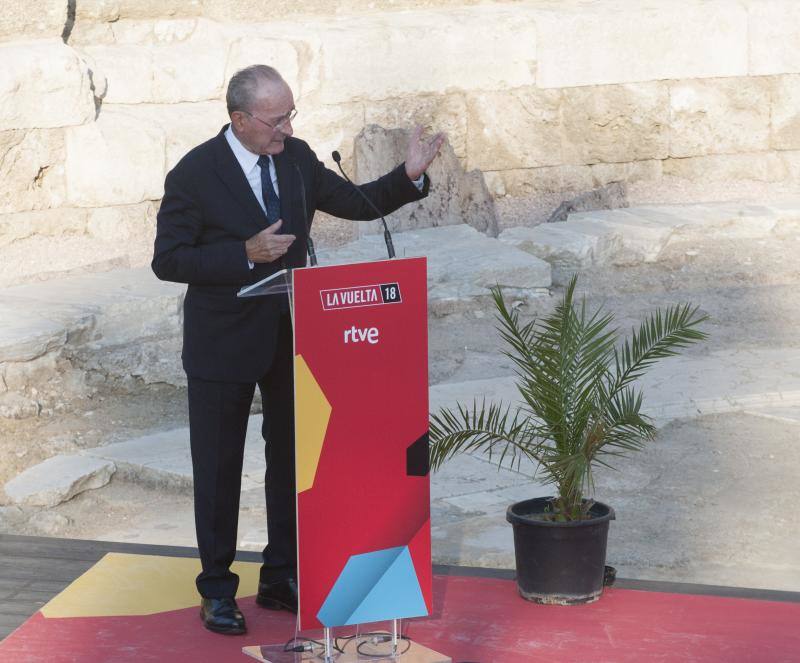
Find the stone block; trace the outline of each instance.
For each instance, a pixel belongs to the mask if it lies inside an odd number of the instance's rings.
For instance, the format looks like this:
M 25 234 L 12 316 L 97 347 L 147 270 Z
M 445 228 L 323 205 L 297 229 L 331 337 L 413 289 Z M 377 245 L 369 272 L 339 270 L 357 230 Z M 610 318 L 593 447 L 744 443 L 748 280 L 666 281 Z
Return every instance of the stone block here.
M 192 483 L 192 467 L 189 443 L 189 427 L 169 430 L 104 446 L 83 452 L 86 457 L 92 457 L 113 462 L 121 474 L 138 483 L 164 488 L 191 489 Z M 264 442 L 261 433 L 262 416 L 251 416 L 248 423 L 244 451 L 243 472 L 244 476 L 261 476 L 262 484 L 265 467 L 263 447 Z
M 312 101 L 299 105 L 297 118 L 293 123 L 294 135 L 308 142 L 319 158 L 335 170 L 337 170 L 331 156 L 332 151 L 337 150 L 342 155 L 343 166 L 350 175 L 353 171 L 353 157 L 356 136 L 364 129 L 364 105 L 360 103 L 333 105 L 318 104 Z
M 65 163 L 64 130 L 58 129 L 44 130 L 16 131 L 0 132 L 0 179 L 4 183 L 0 193 L 0 214 L 59 207 L 65 202 Z
M 87 223 L 87 209 L 60 208 L 46 210 L 4 214 L 0 214 L 0 249 L 8 244 L 36 236 L 41 237 L 59 237 L 65 235 L 81 235 L 86 231 Z
M 764 75 L 794 73 L 800 73 L 800 5 L 793 0 L 752 0 L 747 3 L 749 18 L 748 44 L 749 48 L 749 75 Z
M 483 232 L 493 236 L 497 235 L 497 219 L 493 201 L 486 187 L 481 173 L 477 171 L 464 172 L 450 146 L 445 142 L 439 155 L 428 169 L 429 176 L 436 184 L 424 200 L 407 205 L 390 215 L 387 222 L 392 230 L 405 230 L 466 223 Z M 375 179 L 393 168 L 404 159 L 410 132 L 400 129 L 387 130 L 370 124 L 357 138 L 355 153 L 356 181 L 363 182 Z M 379 222 L 358 224 L 361 232 L 382 232 Z
M 605 162 L 630 162 L 639 160 L 662 159 L 668 157 L 669 141 L 669 93 L 666 84 L 655 82 L 627 85 L 615 85 L 569 89 L 563 90 L 563 163 L 581 165 Z
M 490 287 L 501 285 L 508 296 L 525 300 L 546 294 L 551 282 L 550 264 L 532 255 L 477 232 L 473 227 L 461 225 L 416 230 L 394 234 L 394 244 L 399 257 L 427 256 L 429 303 L 432 315 L 438 316 L 488 306 L 491 300 Z M 328 261 L 332 264 L 369 260 L 386 254 L 382 236 L 371 235 L 329 252 Z
M 26 470 L 5 484 L 5 492 L 14 503 L 32 506 L 53 507 L 70 499 L 81 492 L 102 487 L 109 482 L 116 469 L 113 462 L 91 457 L 58 455 Z
M 660 180 L 662 175 L 661 160 L 645 160 L 625 163 L 600 163 L 584 166 L 564 166 L 559 168 L 561 175 L 561 190 L 570 191 L 585 191 L 605 186 L 615 182 L 631 183 L 642 182 L 654 182 Z
M 114 21 L 111 24 L 115 43 L 123 45 L 149 45 L 170 44 L 183 42 L 195 37 L 201 37 L 204 30 L 211 30 L 218 33 L 221 28 L 217 23 L 194 18 L 185 18 L 179 16 L 175 18 L 164 18 L 168 14 L 166 12 L 156 20 L 146 20 L 126 18 Z
M 45 283 L 34 283 L 6 288 L 0 298 L 0 319 L 7 321 L 0 328 L 0 382 L 7 391 L 0 400 L 0 416 L 36 416 L 40 409 L 85 394 L 89 388 L 86 381 L 86 373 L 114 380 L 137 378 L 149 383 L 154 381 L 178 384 L 182 381 L 180 359 L 182 301 L 185 289 L 182 285 L 157 281 L 149 267 L 139 269 L 114 271 L 63 278 Z
M 195 29 L 183 40 L 182 35 L 166 30 L 162 33 L 154 32 L 151 26 L 145 25 L 141 34 L 130 34 L 120 43 L 86 46 L 84 50 L 107 81 L 104 102 L 112 104 L 139 103 L 175 103 L 216 99 L 221 97 L 225 80 L 226 59 L 220 55 L 227 51 L 228 43 L 219 27 L 206 21 L 187 24 Z
M 137 384 L 166 384 L 184 388 L 187 383 L 181 360 L 182 330 L 178 310 L 164 316 L 161 321 L 169 324 L 170 335 L 147 339 L 135 339 L 126 344 L 103 346 L 88 345 L 77 350 L 74 355 L 81 370 L 92 376 L 101 376 L 112 382 L 120 382 L 124 385 L 131 381 Z
M 61 0 L 32 0 L 31 2 L 23 3 L 8 2 L 4 3 L 3 10 L 0 14 L 0 40 L 5 41 L 29 39 L 60 38 L 67 21 L 67 15 L 68 3 Z
M 84 452 L 87 458 L 101 459 L 114 464 L 125 478 L 134 482 L 163 488 L 180 489 L 192 489 L 192 469 L 189 442 L 189 428 L 182 428 L 162 432 L 111 444 Z
M 763 78 L 734 78 L 682 81 L 670 84 L 670 143 L 669 156 L 678 158 L 701 155 L 759 151 L 769 149 L 770 129 L 770 81 Z
M 548 193 L 559 192 L 563 190 L 563 179 L 562 175 L 563 167 L 542 167 L 538 168 L 515 169 L 484 172 L 488 189 L 494 197 L 509 195 L 514 196 L 529 196 L 539 193 Z
M 791 182 L 800 182 L 800 150 L 794 150 L 790 151 L 783 151 L 779 153 L 787 173 L 787 179 Z
M 468 123 L 467 144 L 468 167 L 484 170 L 500 170 L 558 165 L 563 162 L 562 147 L 561 92 L 528 87 L 523 89 L 503 92 L 470 94 L 467 98 L 467 118 Z
M 781 150 L 800 150 L 800 75 L 788 75 L 775 78 L 772 100 L 770 148 Z
M 322 55 L 322 95 L 326 104 L 368 99 L 378 100 L 424 93 L 439 93 L 462 90 L 490 90 L 535 85 L 536 29 L 532 22 L 520 19 L 520 8 L 487 5 L 460 9 L 398 12 L 384 15 L 374 13 L 349 16 L 344 20 L 330 21 L 318 28 L 325 34 Z
M 67 340 L 69 312 L 59 311 L 48 311 L 46 316 L 29 302 L 20 302 L 16 299 L 2 298 L 0 302 L 3 324 L 0 328 L 0 364 L 7 362 L 26 362 L 44 355 L 49 352 L 63 347 Z M 73 318 L 79 314 L 72 309 Z
M 605 227 L 588 220 L 570 219 L 567 223 L 561 224 L 569 231 L 589 239 L 592 244 L 591 259 L 593 265 L 604 265 L 612 262 L 623 248 L 622 235 L 617 229 Z M 558 224 L 547 224 L 550 226 Z
M 597 236 L 590 236 L 578 232 L 574 232 L 563 223 L 548 223 L 531 228 L 520 226 L 503 231 L 498 239 L 503 243 L 542 259 L 552 265 L 576 269 L 580 269 L 592 265 L 592 253 L 597 240 Z
M 89 125 L 67 129 L 66 138 L 66 154 L 67 199 L 72 205 L 80 207 L 93 207 L 137 203 L 147 200 L 159 199 L 163 194 L 164 171 L 166 150 L 166 140 L 163 130 L 145 122 L 124 111 L 104 108 L 97 121 Z
M 305 79 L 301 81 L 300 72 L 300 63 L 298 51 L 290 41 L 256 36 L 245 36 L 233 42 L 228 55 L 225 76 L 225 90 L 231 77 L 239 70 L 252 64 L 263 64 L 271 66 L 278 70 L 289 85 L 297 99 L 315 88 L 316 81 Z
M 210 101 L 206 102 L 173 104 L 149 104 L 118 106 L 104 108 L 118 110 L 142 123 L 162 132 L 166 141 L 166 171 L 170 170 L 191 149 L 217 135 L 229 120 L 224 102 L 220 101 Z
M 34 235 L 16 241 L 3 248 L 0 258 L 0 288 L 55 279 L 61 279 L 78 274 L 142 266 L 148 264 L 152 258 L 152 230 L 146 227 L 140 235 L 127 242 L 116 240 L 99 239 L 88 234 L 78 235 L 63 235 L 59 237 Z
M 528 196 L 540 193 L 562 193 L 566 194 L 591 190 L 617 182 L 629 183 L 642 182 L 656 182 L 662 178 L 662 162 L 657 159 L 623 163 L 602 163 L 579 166 L 572 165 L 526 169 L 516 169 L 500 171 L 492 171 L 484 173 L 490 192 L 495 196 L 505 195 Z
M 110 44 L 112 45 L 90 46 L 83 49 L 99 73 L 106 79 L 105 103 L 140 103 L 152 101 L 153 92 L 153 80 L 152 47 L 148 46 Z
M 3 365 L 2 376 L 8 392 L 22 392 L 34 389 L 34 396 L 39 386 L 46 383 L 47 379 L 58 373 L 58 364 L 57 353 L 50 352 L 30 360 L 21 362 L 9 362 Z
M 78 125 L 91 121 L 96 114 L 91 79 L 88 68 L 75 51 L 66 45 L 60 39 L 0 44 L 0 61 L 3 65 L 0 69 L 0 131 L 9 129 L 50 128 Z
M 778 236 L 783 237 L 796 237 L 800 236 L 800 199 L 772 203 L 768 206 L 775 212 L 777 219 L 773 232 Z
M 610 259 L 613 264 L 622 265 L 656 261 L 673 231 L 673 226 L 660 220 L 646 219 L 628 210 L 597 210 L 599 211 L 581 212 L 570 215 L 567 225 L 580 220 L 594 225 L 598 232 L 605 231 L 619 235 L 621 246 Z
M 724 182 L 734 180 L 752 180 L 766 182 L 779 182 L 787 179 L 789 172 L 786 162 L 780 153 L 770 152 L 756 152 L 743 154 L 713 155 L 675 159 L 670 158 L 663 161 L 662 167 L 664 176 L 672 176 L 696 182 Z
M 76 23 L 87 22 L 116 22 L 127 19 L 161 18 L 175 16 L 196 16 L 201 14 L 203 10 L 203 3 L 199 0 L 172 0 L 168 2 L 161 0 L 80 0 L 76 6 Z
M 113 28 L 111 23 L 98 23 L 83 21 L 77 21 L 74 25 L 69 38 L 69 44 L 81 52 L 84 57 L 86 57 L 85 47 L 90 46 L 96 46 L 104 44 L 111 44 L 115 43 Z
M 70 277 L 53 284 L 29 284 L 6 290 L 9 306 L 15 302 L 24 302 L 34 310 L 57 310 L 58 306 L 71 308 L 74 317 L 77 313 L 91 318 L 91 330 L 79 336 L 73 332 L 72 341 L 76 346 L 88 342 L 95 348 L 130 344 L 140 340 L 173 336 L 180 315 L 185 285 L 158 281 L 147 266 L 146 268 L 120 270 Z
M 723 0 L 700 2 L 692 0 L 676 0 L 669 3 L 633 3 L 626 1 L 572 4 L 534 10 L 537 33 L 537 85 L 545 89 L 673 79 L 742 76 L 748 73 L 748 23 L 746 10 L 741 5 Z
M 621 242 L 621 234 L 601 225 L 596 225 L 589 221 L 575 221 L 568 223 L 551 223 L 541 224 L 534 227 L 521 227 L 509 228 L 501 233 L 499 239 L 505 243 L 532 254 L 559 269 L 578 270 L 605 263 L 619 249 Z
M 638 208 L 632 208 L 628 211 L 647 218 L 656 220 L 660 219 L 674 227 L 675 231 L 670 238 L 670 243 L 689 240 L 694 241 L 707 240 L 711 238 L 749 238 L 754 239 L 766 237 L 773 231 L 779 216 L 770 206 L 740 203 L 710 203 L 701 205 L 671 205 L 645 206 Z
M 410 128 L 420 123 L 429 133 L 444 132 L 457 157 L 463 161 L 467 155 L 467 106 L 464 94 L 450 94 L 448 95 L 427 95 L 404 97 L 383 101 L 371 102 L 365 105 L 365 124 L 374 124 L 390 128 Z
M 132 244 L 142 242 L 151 252 L 155 233 L 155 222 L 158 205 L 152 201 L 135 205 L 129 205 L 99 208 L 87 210 L 86 225 L 86 231 L 89 236 L 109 243 L 118 242 L 124 242 L 128 250 L 133 250 Z

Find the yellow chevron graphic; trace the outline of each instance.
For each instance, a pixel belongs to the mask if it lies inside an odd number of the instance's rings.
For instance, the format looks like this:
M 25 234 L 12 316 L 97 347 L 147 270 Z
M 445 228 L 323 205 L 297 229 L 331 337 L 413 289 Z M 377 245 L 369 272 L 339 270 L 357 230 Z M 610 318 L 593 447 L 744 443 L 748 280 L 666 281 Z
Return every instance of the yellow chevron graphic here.
M 294 371 L 295 391 L 296 476 L 296 488 L 298 493 L 310 489 L 313 485 L 332 408 L 307 364 L 301 355 L 296 355 Z
M 117 553 L 108 553 L 93 566 L 43 607 L 40 612 L 48 618 L 128 616 L 147 615 L 199 606 L 200 599 L 195 586 L 195 578 L 201 569 L 199 559 Z M 258 585 L 260 564 L 253 562 L 234 562 L 231 569 L 240 576 L 240 596 L 255 595 Z

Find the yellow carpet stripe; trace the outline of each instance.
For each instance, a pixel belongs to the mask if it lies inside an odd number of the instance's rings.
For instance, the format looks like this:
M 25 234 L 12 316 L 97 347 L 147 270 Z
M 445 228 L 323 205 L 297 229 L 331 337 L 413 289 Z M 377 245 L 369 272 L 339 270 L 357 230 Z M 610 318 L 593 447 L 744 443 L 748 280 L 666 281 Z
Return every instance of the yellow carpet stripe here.
M 40 611 L 47 618 L 123 616 L 146 615 L 198 606 L 201 601 L 195 586 L 195 578 L 200 571 L 199 559 L 134 554 L 108 553 L 91 568 L 45 605 Z M 240 576 L 239 596 L 251 596 L 256 594 L 260 564 L 253 562 L 234 562 L 231 569 Z

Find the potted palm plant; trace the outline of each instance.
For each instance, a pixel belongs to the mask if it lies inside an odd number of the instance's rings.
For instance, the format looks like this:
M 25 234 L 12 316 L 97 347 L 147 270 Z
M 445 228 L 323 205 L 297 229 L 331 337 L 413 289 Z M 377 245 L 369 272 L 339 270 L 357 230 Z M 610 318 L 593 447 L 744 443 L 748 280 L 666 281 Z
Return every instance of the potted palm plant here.
M 430 418 L 431 465 L 434 469 L 461 452 L 485 452 L 500 465 L 518 466 L 522 459 L 533 461 L 544 480 L 555 485 L 555 496 L 526 500 L 509 506 L 506 519 L 513 525 L 518 588 L 523 598 L 542 603 L 574 604 L 594 601 L 602 594 L 608 526 L 615 514 L 610 507 L 589 497 L 594 491 L 593 471 L 599 466 L 611 467 L 613 462 L 633 451 L 641 450 L 656 432 L 649 418 L 641 412 L 642 393 L 634 383 L 657 362 L 706 337 L 698 327 L 707 318 L 694 306 L 682 303 L 652 313 L 630 337 L 622 339 L 613 325 L 613 316 L 598 309 L 588 314 L 584 298 L 579 304 L 573 301 L 577 278 L 573 276 L 552 315 L 522 324 L 517 310 L 506 307 L 500 287 L 492 289 L 499 331 L 506 347 L 504 354 L 514 362 L 521 401 L 517 404 L 474 402 L 471 407 L 459 404 L 456 409 L 442 408 Z

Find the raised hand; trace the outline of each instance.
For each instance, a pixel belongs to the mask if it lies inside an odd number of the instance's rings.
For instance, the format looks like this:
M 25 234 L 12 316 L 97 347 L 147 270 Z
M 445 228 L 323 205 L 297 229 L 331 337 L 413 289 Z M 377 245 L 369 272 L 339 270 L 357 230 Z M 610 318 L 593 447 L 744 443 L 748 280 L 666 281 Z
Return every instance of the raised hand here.
M 280 219 L 252 237 L 245 242 L 247 257 L 252 263 L 262 263 L 271 262 L 279 258 L 285 254 L 292 243 L 296 238 L 295 235 L 287 234 L 277 234 L 282 224 L 282 220 Z
M 413 130 L 408 146 L 405 164 L 406 173 L 411 180 L 417 180 L 425 171 L 438 153 L 445 139 L 445 135 L 440 132 L 435 134 L 429 138 L 422 138 L 423 129 L 422 126 L 418 125 Z

